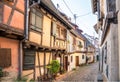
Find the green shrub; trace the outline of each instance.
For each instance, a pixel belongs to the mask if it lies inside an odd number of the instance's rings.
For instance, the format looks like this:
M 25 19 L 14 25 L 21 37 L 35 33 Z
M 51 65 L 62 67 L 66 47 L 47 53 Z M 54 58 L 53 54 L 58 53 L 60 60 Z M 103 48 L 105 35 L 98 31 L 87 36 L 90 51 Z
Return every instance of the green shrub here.
M 74 71 L 77 69 L 75 68 L 71 69 Z
M 49 63 L 51 64 L 46 67 L 49 69 L 49 70 L 51 74 L 56 75 L 60 68 L 60 64 L 58 60 L 53 60 Z
M 0 69 L 0 77 L 3 77 L 3 72 L 1 66 Z
M 26 82 L 27 80 L 27 78 L 23 77 L 21 78 L 19 78 L 14 81 L 16 82 Z

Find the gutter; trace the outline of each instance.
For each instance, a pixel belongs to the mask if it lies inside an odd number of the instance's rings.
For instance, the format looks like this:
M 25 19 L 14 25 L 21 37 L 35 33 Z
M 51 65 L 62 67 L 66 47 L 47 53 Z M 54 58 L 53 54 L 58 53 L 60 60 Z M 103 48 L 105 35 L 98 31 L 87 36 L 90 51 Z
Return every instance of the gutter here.
M 29 24 L 28 26 L 29 22 L 29 0 L 25 0 L 25 21 L 24 25 L 25 29 L 24 27 L 25 31 L 24 35 L 25 33 L 25 40 L 28 40 L 28 34 Z

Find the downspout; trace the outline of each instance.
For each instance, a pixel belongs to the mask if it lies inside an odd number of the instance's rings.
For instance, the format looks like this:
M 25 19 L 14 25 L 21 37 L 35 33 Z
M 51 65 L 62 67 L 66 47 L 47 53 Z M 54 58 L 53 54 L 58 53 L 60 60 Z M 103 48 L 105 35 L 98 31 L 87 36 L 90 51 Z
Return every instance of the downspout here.
M 25 40 L 28 40 L 28 28 L 29 24 L 28 26 L 29 22 L 29 0 L 25 0 Z
M 25 11 L 24 20 L 24 37 L 21 41 L 20 39 L 19 46 L 19 57 L 18 55 L 19 59 L 18 57 L 19 61 L 19 73 L 18 78 L 21 78 L 22 77 L 23 65 L 23 42 L 26 42 L 28 39 L 28 31 L 29 17 L 29 0 L 24 0 L 25 4 L 24 2 L 25 9 L 24 7 Z

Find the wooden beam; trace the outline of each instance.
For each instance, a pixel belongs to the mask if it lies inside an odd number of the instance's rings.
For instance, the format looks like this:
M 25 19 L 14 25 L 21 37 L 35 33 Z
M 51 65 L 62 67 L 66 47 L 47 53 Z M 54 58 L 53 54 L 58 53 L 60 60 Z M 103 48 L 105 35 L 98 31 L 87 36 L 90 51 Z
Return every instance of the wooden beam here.
M 46 69 L 46 52 L 44 50 L 44 77 L 45 79 Z
M 40 77 L 41 75 L 41 70 L 40 61 L 39 52 L 37 52 L 38 59 L 39 69 Z

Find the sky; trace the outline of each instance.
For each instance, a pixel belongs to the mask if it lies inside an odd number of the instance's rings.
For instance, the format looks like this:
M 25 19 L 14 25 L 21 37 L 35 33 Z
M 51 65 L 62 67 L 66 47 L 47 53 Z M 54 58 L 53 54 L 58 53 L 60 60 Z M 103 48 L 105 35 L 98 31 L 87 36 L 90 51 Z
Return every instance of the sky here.
M 55 6 L 57 7 L 57 4 L 59 4 L 59 10 L 63 12 L 69 17 L 71 17 L 73 23 L 75 23 L 74 17 L 73 14 L 77 14 L 75 15 L 78 16 L 76 20 L 76 24 L 80 27 L 79 28 L 83 30 L 83 33 L 86 33 L 92 36 L 97 36 L 96 32 L 95 32 L 93 27 L 97 22 L 97 16 L 96 15 L 92 13 L 91 0 L 52 0 Z M 70 9 L 70 10 L 66 7 L 68 6 Z M 67 6 L 65 4 L 66 2 Z

